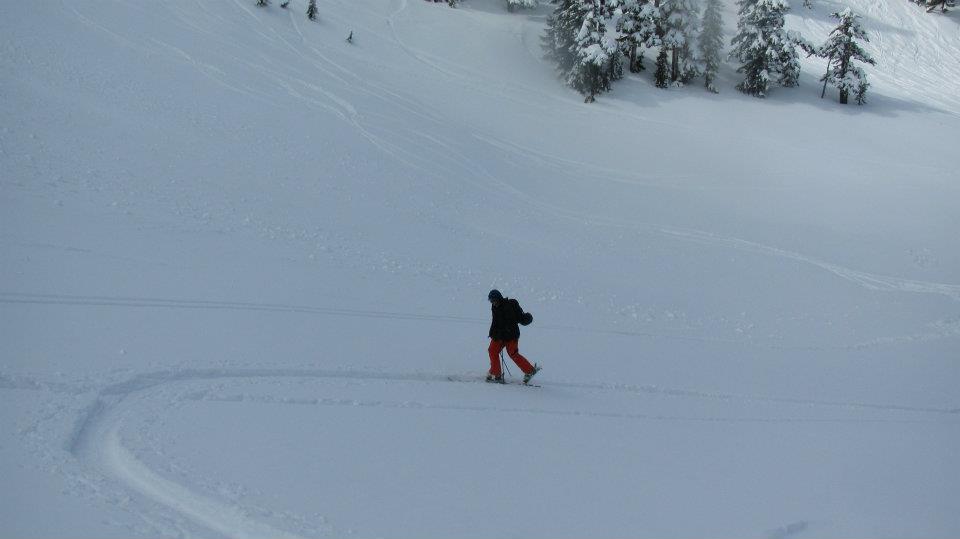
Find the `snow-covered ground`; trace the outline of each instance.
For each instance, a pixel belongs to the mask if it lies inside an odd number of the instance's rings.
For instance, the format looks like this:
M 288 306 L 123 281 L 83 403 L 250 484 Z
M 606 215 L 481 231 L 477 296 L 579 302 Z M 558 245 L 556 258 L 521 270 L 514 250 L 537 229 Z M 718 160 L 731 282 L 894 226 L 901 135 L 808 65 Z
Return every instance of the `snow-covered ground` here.
M 418 0 L 322 0 L 319 22 L 304 19 L 305 0 L 258 10 L 251 0 L 8 2 L 0 23 L 0 535 L 6 537 L 947 537 L 960 535 L 960 182 L 955 163 L 960 114 L 960 18 L 927 13 L 905 0 L 817 1 L 813 12 L 796 5 L 787 25 L 820 44 L 832 27 L 829 12 L 847 4 L 863 15 L 874 57 L 868 106 L 839 106 L 834 92 L 819 100 L 822 60 L 805 60 L 802 84 L 761 100 L 738 94 L 732 65 L 724 66 L 718 96 L 696 87 L 655 90 L 647 72 L 619 82 L 591 106 L 556 80 L 538 47 L 547 10 L 509 14 L 498 0 L 465 0 L 458 10 Z M 522 332 L 521 352 L 544 367 L 538 388 L 476 383 L 486 370 L 487 290 L 495 287 L 520 300 L 536 321 Z M 735 27 L 733 5 L 726 6 L 727 40 Z

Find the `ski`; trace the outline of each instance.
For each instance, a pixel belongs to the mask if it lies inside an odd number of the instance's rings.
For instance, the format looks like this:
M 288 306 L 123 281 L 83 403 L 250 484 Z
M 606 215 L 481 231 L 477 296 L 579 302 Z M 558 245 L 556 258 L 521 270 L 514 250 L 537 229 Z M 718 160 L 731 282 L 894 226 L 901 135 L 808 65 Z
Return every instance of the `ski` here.
M 494 385 L 507 385 L 522 386 L 536 388 L 542 387 L 540 384 L 528 383 L 524 384 L 522 380 L 514 379 L 505 380 L 502 382 L 489 382 L 485 380 L 485 377 L 477 377 L 451 376 L 447 376 L 447 380 L 451 382 L 476 383 L 477 382 Z

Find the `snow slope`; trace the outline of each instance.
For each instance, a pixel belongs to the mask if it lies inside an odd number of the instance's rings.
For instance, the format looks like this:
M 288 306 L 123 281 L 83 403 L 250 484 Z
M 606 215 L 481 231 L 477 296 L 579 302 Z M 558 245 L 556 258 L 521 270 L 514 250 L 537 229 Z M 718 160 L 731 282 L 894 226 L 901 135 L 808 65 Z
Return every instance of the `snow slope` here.
M 324 0 L 319 23 L 305 21 L 305 1 L 257 10 L 252 0 L 175 2 L 18 2 L 0 20 L 0 350 L 0 532 L 9 537 L 169 537 L 613 537 L 942 537 L 960 535 L 960 468 L 957 464 L 960 365 L 960 187 L 953 157 L 960 120 L 960 23 L 955 13 L 930 16 L 909 2 L 822 1 L 813 12 L 796 7 L 787 24 L 818 43 L 831 31 L 829 12 L 844 4 L 862 13 L 871 36 L 868 105 L 843 107 L 819 96 L 820 60 L 806 59 L 801 86 L 759 100 L 736 93 L 733 66 L 725 66 L 719 96 L 694 87 L 655 91 L 648 73 L 629 77 L 591 106 L 558 82 L 538 51 L 546 10 L 508 14 L 499 1 L 467 0 L 456 10 L 417 0 Z M 474 383 L 486 372 L 487 291 L 494 287 L 519 300 L 537 321 L 523 332 L 521 351 L 544 366 L 539 389 Z M 736 21 L 728 5 L 728 39 Z

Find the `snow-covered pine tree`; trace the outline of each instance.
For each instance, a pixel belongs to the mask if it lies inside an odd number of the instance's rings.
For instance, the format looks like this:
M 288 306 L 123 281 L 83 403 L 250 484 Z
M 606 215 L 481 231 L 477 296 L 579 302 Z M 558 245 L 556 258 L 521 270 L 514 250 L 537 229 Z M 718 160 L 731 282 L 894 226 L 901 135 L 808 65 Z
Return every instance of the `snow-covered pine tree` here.
M 318 11 L 316 4 L 316 0 L 309 0 L 308 7 L 306 13 L 307 18 L 312 21 L 316 19 Z
M 638 27 L 637 33 L 643 40 L 643 45 L 647 48 L 659 48 L 654 76 L 656 86 L 660 88 L 668 88 L 669 74 L 666 46 L 664 45 L 663 38 L 666 33 L 666 23 L 661 6 L 665 0 L 653 0 L 641 4 L 637 20 Z
M 257 0 L 256 5 L 258 7 L 265 7 L 269 5 L 270 1 L 271 0 Z
M 940 7 L 941 13 L 945 13 L 948 11 L 947 7 L 953 7 L 954 4 L 947 0 L 928 0 L 926 4 L 927 8 L 926 11 L 929 13 L 935 11 L 937 7 Z
M 780 57 L 779 61 L 781 68 L 779 82 L 781 86 L 792 87 L 799 85 L 799 80 L 801 69 L 797 48 L 801 49 L 809 55 L 815 54 L 816 49 L 814 45 L 801 36 L 798 32 L 784 30 L 781 25 L 781 36 Z
M 519 9 L 528 9 L 536 7 L 538 3 L 538 0 L 506 0 L 508 11 L 513 12 Z
M 557 6 L 552 14 L 548 17 L 546 30 L 541 40 L 546 59 L 556 62 L 558 74 L 565 80 L 576 61 L 576 55 L 574 51 L 575 39 L 583 23 L 582 14 L 579 6 L 582 0 L 562 0 Z
M 656 60 L 656 67 L 654 76 L 655 80 L 655 86 L 659 88 L 669 88 L 669 67 L 668 56 L 666 47 L 661 47 Z
M 610 89 L 612 82 L 622 73 L 620 52 L 615 39 L 607 34 L 603 18 L 603 8 L 600 0 L 579 0 L 578 7 L 583 23 L 576 36 L 574 48 L 576 60 L 566 79 L 569 85 L 583 94 L 587 103 L 593 102 L 596 95 Z
M 928 13 L 935 11 L 937 7 L 940 7 L 942 13 L 945 13 L 949 10 L 946 8 L 955 6 L 955 0 L 908 0 L 920 6 L 925 7 Z
M 826 73 L 820 80 L 825 83 L 829 83 L 838 88 L 840 104 L 847 104 L 851 92 L 859 105 L 863 105 L 868 85 L 865 74 L 861 68 L 853 64 L 852 59 L 875 66 L 875 61 L 860 45 L 857 40 L 869 41 L 868 37 L 858 21 L 860 17 L 852 12 L 849 7 L 840 12 L 835 12 L 830 15 L 839 20 L 839 25 L 831 32 L 826 43 L 817 50 L 816 54 L 821 57 L 828 58 L 828 68 Z
M 664 0 L 661 7 L 665 22 L 665 32 L 662 39 L 664 47 L 670 49 L 670 80 L 676 83 L 687 83 L 700 74 L 700 70 L 693 58 L 693 44 L 697 24 L 698 10 L 694 0 Z
M 742 63 L 737 72 L 745 74 L 745 79 L 736 87 L 742 92 L 759 97 L 765 97 L 769 89 L 770 82 L 775 78 L 780 85 L 789 87 L 798 85 L 800 69 L 799 58 L 796 47 L 813 52 L 814 48 L 794 32 L 789 32 L 784 29 L 784 15 L 790 8 L 785 0 L 738 0 L 739 9 L 738 32 L 731 42 L 733 48 L 729 57 Z
M 280 5 L 281 8 L 285 9 L 289 6 L 290 2 L 290 0 L 283 0 Z
M 640 12 L 643 5 L 647 4 L 649 0 L 608 0 L 606 6 L 615 29 L 619 35 L 617 39 L 620 44 L 621 51 L 628 59 L 629 70 L 634 73 L 644 70 L 643 57 L 644 46 L 648 38 L 643 34 L 640 19 Z
M 718 92 L 714 82 L 721 63 L 721 53 L 723 46 L 723 38 L 722 5 L 721 0 L 707 0 L 701 24 L 701 30 L 698 42 L 699 55 L 702 62 L 706 88 L 714 93 Z

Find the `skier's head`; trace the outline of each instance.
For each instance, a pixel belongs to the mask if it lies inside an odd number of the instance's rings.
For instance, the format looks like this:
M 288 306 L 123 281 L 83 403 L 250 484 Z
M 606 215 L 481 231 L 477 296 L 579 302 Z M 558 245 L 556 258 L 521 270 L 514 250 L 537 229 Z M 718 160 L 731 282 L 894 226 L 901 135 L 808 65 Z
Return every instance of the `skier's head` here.
M 499 303 L 503 298 L 502 294 L 498 290 L 494 289 L 488 293 L 488 299 L 491 303 L 495 305 Z

